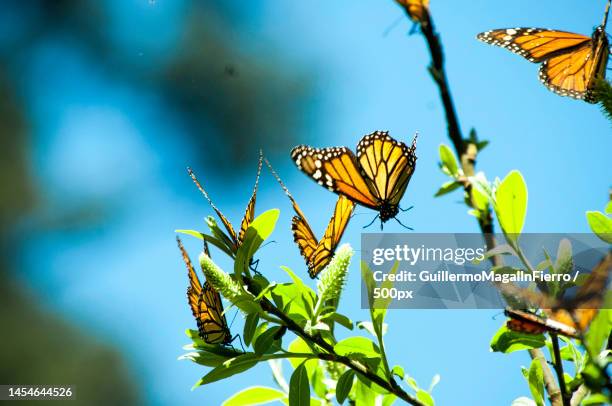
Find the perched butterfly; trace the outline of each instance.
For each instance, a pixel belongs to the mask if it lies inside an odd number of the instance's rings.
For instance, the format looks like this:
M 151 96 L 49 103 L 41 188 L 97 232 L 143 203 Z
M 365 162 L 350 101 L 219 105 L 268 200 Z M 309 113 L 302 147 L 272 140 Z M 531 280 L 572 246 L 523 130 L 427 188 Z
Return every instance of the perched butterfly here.
M 518 28 L 498 29 L 481 33 L 476 36 L 480 41 L 505 48 L 524 57 L 531 62 L 540 63 L 539 77 L 542 83 L 550 90 L 562 96 L 566 96 L 592 103 L 598 102 L 593 91 L 597 80 L 605 78 L 606 68 L 609 54 L 608 39 L 605 30 L 609 8 L 608 4 L 602 25 L 596 28 L 591 37 L 579 34 L 562 31 L 537 28 Z
M 260 150 L 256 179 L 252 195 L 247 205 L 238 235 L 229 221 L 223 214 L 214 204 L 196 177 L 191 168 L 188 168 L 188 172 L 197 187 L 207 200 L 220 219 L 227 231 L 229 240 L 230 249 L 234 254 L 243 242 L 248 228 L 254 219 L 256 198 L 258 183 L 262 166 L 263 155 Z
M 332 216 L 322 239 L 318 240 L 314 234 L 303 213 L 285 185 L 272 167 L 270 163 L 266 160 L 267 165 L 289 198 L 296 214 L 292 219 L 292 229 L 294 240 L 298 246 L 301 254 L 305 259 L 310 277 L 314 278 L 329 264 L 347 226 L 354 208 L 354 203 L 347 198 L 341 195 L 338 199 Z
M 607 286 L 608 275 L 612 269 L 612 253 L 608 253 L 595 267 L 587 278 L 577 291 L 574 297 L 567 299 L 556 299 L 544 294 L 528 290 L 517 292 L 518 297 L 542 309 L 547 318 L 541 317 L 535 314 L 519 310 L 506 309 L 505 313 L 510 319 L 507 323 L 507 327 L 512 330 L 533 334 L 539 334 L 545 332 L 550 332 L 576 338 L 586 331 L 602 306 Z
M 415 23 L 426 23 L 429 19 L 429 0 L 395 0 L 403 8 L 411 20 Z
M 357 147 L 357 155 L 345 147 L 336 147 L 319 149 L 306 146 L 297 146 L 291 151 L 291 156 L 298 168 L 319 184 L 326 187 L 333 192 L 346 197 L 354 202 L 377 211 L 382 224 L 397 215 L 399 211 L 399 203 L 405 192 L 415 168 L 417 158 L 415 153 L 417 138 L 416 134 L 410 147 L 390 137 L 387 131 L 377 131 L 362 138 Z
M 177 236 L 177 242 L 187 269 L 190 285 L 187 290 L 187 298 L 193 315 L 196 320 L 200 337 L 208 344 L 214 344 L 229 345 L 232 341 L 231 335 L 224 312 L 223 306 L 220 295 L 207 281 L 202 286 L 191 261 L 180 239 Z M 209 255 L 208 247 L 205 241 L 204 246 L 204 252 Z

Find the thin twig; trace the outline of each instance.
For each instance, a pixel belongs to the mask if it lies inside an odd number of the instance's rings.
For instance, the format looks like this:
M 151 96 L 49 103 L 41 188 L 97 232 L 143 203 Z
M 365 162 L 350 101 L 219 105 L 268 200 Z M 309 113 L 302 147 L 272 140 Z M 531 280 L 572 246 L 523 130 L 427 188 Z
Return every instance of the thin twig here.
M 550 333 L 553 349 L 554 358 L 553 363 L 554 369 L 557 375 L 557 380 L 559 385 L 563 406 L 570 406 L 570 396 L 568 396 L 567 388 L 566 388 L 563 369 L 562 360 L 560 353 L 559 342 L 558 337 L 555 333 Z

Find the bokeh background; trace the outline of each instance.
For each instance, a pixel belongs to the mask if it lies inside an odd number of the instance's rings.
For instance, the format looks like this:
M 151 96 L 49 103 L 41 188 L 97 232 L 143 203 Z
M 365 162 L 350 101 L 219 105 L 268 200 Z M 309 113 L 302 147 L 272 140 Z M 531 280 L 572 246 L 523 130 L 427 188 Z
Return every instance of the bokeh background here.
M 217 404 L 242 388 L 254 384 L 273 385 L 265 364 L 225 382 L 189 391 L 205 369 L 177 358 L 188 341 L 183 330 L 195 327 L 185 300 L 186 276 L 173 238 L 175 228 L 204 229 L 203 217 L 213 213 L 186 176 L 185 166 L 192 165 L 215 201 L 232 221 L 239 222 L 251 191 L 258 149 L 263 147 L 320 235 L 336 198 L 301 175 L 290 162 L 288 150 L 299 143 L 354 146 L 363 135 L 380 128 L 407 142 L 419 130 L 418 167 L 403 204 L 416 207 L 400 218 L 419 232 L 477 232 L 477 226 L 461 203 L 461 193 L 434 200 L 433 195 L 444 179 L 437 167 L 437 146 L 447 141 L 443 113 L 434 86 L 426 70 L 429 59 L 422 37 L 408 34 L 411 27 L 394 1 L 187 1 L 171 0 L 59 1 L 4 1 L 0 11 L 0 261 L 1 383 L 61 383 L 78 385 L 79 404 Z M 526 232 L 588 232 L 583 211 L 603 208 L 610 184 L 610 125 L 595 106 L 553 95 L 537 82 L 537 67 L 510 53 L 475 41 L 475 33 L 497 27 L 542 26 L 589 34 L 601 20 L 605 1 L 548 1 L 477 2 L 432 1 L 431 9 L 446 50 L 448 75 L 464 132 L 472 126 L 492 144 L 480 155 L 478 165 L 490 178 L 521 169 L 530 188 Z M 433 393 L 439 404 L 506 404 L 529 391 L 518 368 L 530 362 L 523 353 L 504 356 L 488 352 L 488 342 L 504 319 L 495 311 L 399 311 L 389 314 L 388 353 L 425 387 L 436 372 L 443 378 Z M 289 232 L 290 206 L 274 180 L 264 171 L 259 190 L 258 211 L 278 206 L 283 212 L 272 243 L 261 250 L 260 270 L 272 279 L 284 278 L 277 266 L 286 265 L 306 274 Z M 360 308 L 358 272 L 353 272 L 341 308 L 356 321 L 368 317 Z M 359 207 L 344 240 L 358 249 L 362 228 L 374 214 Z M 199 242 L 185 238 L 193 257 L 198 255 Z M 384 231 L 404 231 L 390 221 Z M 228 265 L 220 252 L 212 255 L 221 265 Z M 231 329 L 241 331 L 242 319 L 238 316 Z

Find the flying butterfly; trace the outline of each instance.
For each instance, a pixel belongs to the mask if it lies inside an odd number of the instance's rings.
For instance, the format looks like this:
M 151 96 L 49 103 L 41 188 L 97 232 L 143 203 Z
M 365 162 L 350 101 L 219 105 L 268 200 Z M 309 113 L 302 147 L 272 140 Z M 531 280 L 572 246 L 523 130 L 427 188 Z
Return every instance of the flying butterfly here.
M 399 212 L 399 203 L 404 194 L 414 172 L 417 158 L 415 153 L 417 136 L 413 139 L 411 147 L 390 137 L 387 131 L 377 131 L 363 137 L 357 146 L 357 155 L 345 147 L 317 148 L 301 145 L 292 149 L 291 156 L 298 168 L 319 184 L 335 193 L 346 197 L 356 203 L 378 211 L 376 218 L 380 218 L 382 224 L 393 217 L 399 222 L 396 216 Z
M 180 239 L 177 236 L 177 243 L 182 255 L 183 260 L 187 268 L 190 285 L 187 290 L 187 298 L 193 315 L 196 320 L 200 337 L 208 344 L 213 344 L 228 345 L 233 341 L 224 312 L 220 294 L 207 282 L 202 286 L 191 261 Z M 210 256 L 206 242 L 204 242 L 204 252 Z
M 262 167 L 263 155 L 260 150 L 257 173 L 255 183 L 252 194 L 245 211 L 238 234 L 235 231 L 231 223 L 214 204 L 205 190 L 201 185 L 191 168 L 188 168 L 188 172 L 197 187 L 209 203 L 223 224 L 228 233 L 227 238 L 231 252 L 235 254 L 238 248 L 242 245 L 248 228 L 254 219 L 256 198 L 258 183 Z
M 609 45 L 607 35 L 605 31 L 610 4 L 608 1 L 602 24 L 596 28 L 591 37 L 569 32 L 539 28 L 518 28 L 498 29 L 484 32 L 477 35 L 477 39 L 486 43 L 502 47 L 518 54 L 533 63 L 541 63 L 539 74 L 540 81 L 550 90 L 560 95 L 582 100 L 591 103 L 597 103 L 597 98 L 594 92 L 597 80 L 605 78 L 609 52 Z
M 575 296 L 569 299 L 556 299 L 544 294 L 528 290 L 519 291 L 516 295 L 522 299 L 542 309 L 547 318 L 541 317 L 533 313 L 506 308 L 505 314 L 510 318 L 507 322 L 507 326 L 510 330 L 533 334 L 549 332 L 575 338 L 579 338 L 581 334 L 587 331 L 592 321 L 597 314 L 603 303 L 607 285 L 608 276 L 612 268 L 612 253 L 609 252 L 595 267 L 577 291 Z
M 405 11 L 410 19 L 415 23 L 426 23 L 429 19 L 429 0 L 395 0 Z
M 347 226 L 353 212 L 355 204 L 347 198 L 341 195 L 336 202 L 335 208 L 324 235 L 322 239 L 318 240 L 312 230 L 304 214 L 291 194 L 271 165 L 266 158 L 266 164 L 277 180 L 290 200 L 296 214 L 292 219 L 292 232 L 301 254 L 305 260 L 308 268 L 310 278 L 316 278 L 321 271 L 329 264 Z

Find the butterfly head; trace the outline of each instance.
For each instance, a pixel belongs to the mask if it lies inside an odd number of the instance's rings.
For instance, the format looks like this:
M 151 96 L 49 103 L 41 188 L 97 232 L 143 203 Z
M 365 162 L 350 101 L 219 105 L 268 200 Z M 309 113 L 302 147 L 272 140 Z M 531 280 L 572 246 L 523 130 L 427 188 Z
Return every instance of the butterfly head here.
M 380 215 L 380 219 L 382 223 L 383 223 L 395 217 L 399 212 L 399 207 L 388 202 L 384 201 L 383 201 L 378 210 Z

